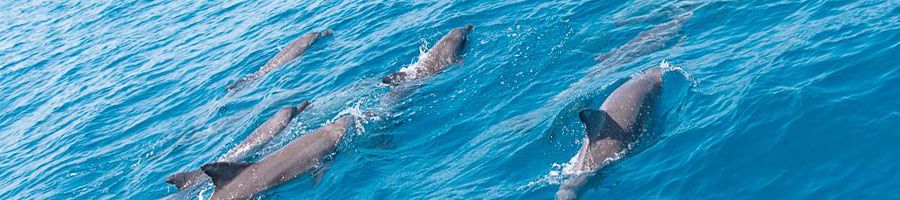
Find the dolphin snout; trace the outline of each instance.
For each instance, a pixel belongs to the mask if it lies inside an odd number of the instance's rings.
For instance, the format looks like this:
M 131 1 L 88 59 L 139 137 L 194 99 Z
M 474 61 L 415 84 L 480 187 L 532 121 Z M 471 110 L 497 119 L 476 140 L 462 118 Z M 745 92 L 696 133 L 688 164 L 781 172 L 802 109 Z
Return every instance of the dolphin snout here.
M 327 30 L 325 30 L 319 33 L 320 37 L 328 36 L 333 34 L 334 31 L 329 29 Z
M 467 24 L 465 27 L 465 28 L 467 31 L 471 31 L 473 29 L 473 25 L 471 24 Z

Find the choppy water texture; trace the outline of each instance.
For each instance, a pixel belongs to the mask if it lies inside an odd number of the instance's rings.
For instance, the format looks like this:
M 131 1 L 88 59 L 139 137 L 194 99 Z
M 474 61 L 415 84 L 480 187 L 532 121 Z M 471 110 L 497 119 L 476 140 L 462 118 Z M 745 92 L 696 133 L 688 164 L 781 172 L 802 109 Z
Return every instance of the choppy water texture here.
M 355 1 L 245 1 L 224 3 L 197 1 L 116 2 L 86 1 L 2 1 L 0 13 L 0 186 L 0 199 L 158 199 L 177 193 L 162 180 L 172 173 L 194 169 L 223 155 L 281 107 L 311 100 L 313 105 L 289 126 L 287 133 L 252 159 L 258 159 L 301 134 L 310 132 L 346 110 L 372 110 L 388 90 L 378 84 L 381 77 L 414 62 L 418 54 L 452 28 L 474 24 L 463 62 L 430 79 L 399 106 L 397 117 L 371 121 L 355 131 L 340 145 L 336 159 L 316 188 L 306 175 L 260 195 L 264 199 L 381 199 L 432 198 L 550 199 L 558 187 L 560 166 L 577 152 L 583 132 L 575 116 L 578 108 L 595 106 L 630 75 L 666 60 L 684 69 L 667 73 L 661 98 L 649 129 L 630 153 L 600 172 L 582 192 L 584 199 L 707 198 L 900 198 L 900 100 L 900 7 L 898 1 L 728 1 L 690 2 L 626 1 L 566 2 L 521 1 L 395 2 Z M 687 11 L 694 13 L 671 41 L 635 59 L 612 66 L 598 65 L 594 57 L 617 49 L 641 33 Z M 305 32 L 333 29 L 335 34 L 314 44 L 305 55 L 232 95 L 223 90 L 230 83 L 257 70 L 284 45 Z M 572 86 L 583 92 L 573 95 L 559 95 Z M 586 74 L 596 71 L 596 79 L 578 83 Z

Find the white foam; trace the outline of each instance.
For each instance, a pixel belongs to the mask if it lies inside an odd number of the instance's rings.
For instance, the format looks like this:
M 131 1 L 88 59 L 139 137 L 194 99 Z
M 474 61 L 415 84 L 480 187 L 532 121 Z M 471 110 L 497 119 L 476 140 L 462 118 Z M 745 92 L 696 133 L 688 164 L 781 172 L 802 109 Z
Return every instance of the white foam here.
M 684 67 L 671 65 L 667 60 L 662 60 L 659 66 L 659 67 L 667 72 L 677 72 L 683 76 L 684 78 L 692 83 L 691 86 L 694 87 L 698 85 L 700 81 L 693 79 L 693 78 L 690 73 L 689 73 L 683 68 Z
M 365 131 L 363 124 L 368 121 L 366 119 L 367 116 L 363 111 L 361 108 L 362 102 L 358 101 L 356 102 L 355 102 L 353 106 L 343 110 L 339 112 L 338 117 L 341 117 L 347 115 L 355 116 L 353 117 L 357 120 L 353 120 L 354 127 L 356 127 L 358 131 L 358 134 L 362 134 L 366 132 Z
M 541 176 L 541 177 L 526 184 L 518 187 L 516 190 L 520 191 L 528 189 L 537 188 L 541 186 L 548 185 L 559 185 L 564 181 L 566 176 L 563 175 L 563 169 L 567 167 L 568 163 L 564 164 L 553 163 L 550 171 L 547 175 Z
M 662 60 L 660 64 L 659 65 L 660 68 L 667 69 L 671 68 L 671 66 L 667 60 Z

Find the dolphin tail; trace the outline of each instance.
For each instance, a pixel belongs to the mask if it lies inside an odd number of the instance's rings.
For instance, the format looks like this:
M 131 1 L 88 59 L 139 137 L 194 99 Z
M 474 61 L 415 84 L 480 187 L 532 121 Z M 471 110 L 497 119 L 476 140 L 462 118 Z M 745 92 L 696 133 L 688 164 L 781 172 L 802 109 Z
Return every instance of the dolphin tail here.
M 586 130 L 587 138 L 591 141 L 598 138 L 603 138 L 603 133 L 602 129 L 604 128 L 606 123 L 609 119 L 609 115 L 605 111 L 593 109 L 585 109 L 580 111 L 579 116 L 580 120 L 584 125 Z
M 176 173 L 166 178 L 165 182 L 171 184 L 180 190 L 193 185 L 200 181 L 206 177 L 208 177 L 203 172 L 198 170 L 193 171 Z
M 252 165 L 252 163 L 242 162 L 216 162 L 203 165 L 201 168 L 205 174 L 212 178 L 214 184 L 217 188 L 228 184 L 233 179 L 242 171 L 248 167 Z

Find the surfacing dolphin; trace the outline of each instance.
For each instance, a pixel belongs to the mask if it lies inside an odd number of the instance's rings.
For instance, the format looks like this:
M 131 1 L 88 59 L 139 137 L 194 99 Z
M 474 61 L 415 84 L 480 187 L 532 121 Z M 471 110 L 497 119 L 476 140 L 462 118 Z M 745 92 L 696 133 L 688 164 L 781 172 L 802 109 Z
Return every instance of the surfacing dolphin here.
M 391 90 L 382 101 L 382 107 L 392 107 L 405 96 L 416 89 L 417 85 L 403 84 L 405 83 L 431 76 L 440 73 L 453 64 L 460 62 L 460 55 L 464 49 L 469 32 L 473 29 L 473 25 L 468 24 L 464 27 L 454 29 L 444 36 L 433 46 L 426 52 L 420 55 L 418 61 L 401 69 L 397 72 L 387 75 L 382 79 L 382 83 L 393 86 Z
M 230 162 L 241 161 L 245 159 L 258 149 L 267 144 L 285 128 L 296 116 L 307 108 L 310 102 L 305 101 L 298 106 L 293 106 L 282 108 L 270 118 L 258 127 L 246 138 L 239 144 L 218 159 L 221 162 Z M 166 182 L 171 184 L 179 189 L 183 189 L 195 185 L 196 183 L 203 182 L 209 179 L 202 171 L 198 170 L 177 173 L 166 178 Z
M 585 127 L 586 136 L 583 140 L 583 145 L 576 155 L 570 160 L 567 166 L 563 171 L 564 175 L 568 177 L 561 185 L 556 195 L 556 199 L 574 199 L 579 189 L 601 168 L 618 159 L 628 150 L 628 146 L 634 143 L 646 122 L 653 104 L 658 97 L 662 82 L 662 68 L 656 67 L 647 70 L 640 74 L 633 77 L 612 92 L 608 98 L 604 101 L 599 110 L 593 109 L 584 109 L 579 113 L 579 117 Z M 666 67 L 667 63 L 663 62 L 660 67 Z
M 469 24 L 462 28 L 457 28 L 452 30 L 444 36 L 431 48 L 424 54 L 420 56 L 417 62 L 383 78 L 382 83 L 393 85 L 397 85 L 406 82 L 430 76 L 441 72 L 454 63 L 459 62 L 459 55 L 464 48 L 467 41 L 467 36 L 474 26 Z
M 233 90 L 239 87 L 243 84 L 257 79 L 281 66 L 282 66 L 297 58 L 301 55 L 316 41 L 320 38 L 326 36 L 330 35 L 334 32 L 331 30 L 324 30 L 326 31 L 308 33 L 294 40 L 290 43 L 284 49 L 280 51 L 261 68 L 257 71 L 250 75 L 246 76 L 231 84 L 227 88 L 227 90 Z
M 215 186 L 215 190 L 210 198 L 211 200 L 230 199 L 248 199 L 257 193 L 268 189 L 290 180 L 298 176 L 302 173 L 311 171 L 322 165 L 323 159 L 334 152 L 337 146 L 343 138 L 351 122 L 356 119 L 352 114 L 340 118 L 312 133 L 301 136 L 257 163 L 237 162 L 219 162 L 207 164 L 201 167 L 205 174 L 211 177 Z M 321 171 L 316 176 L 321 176 Z

